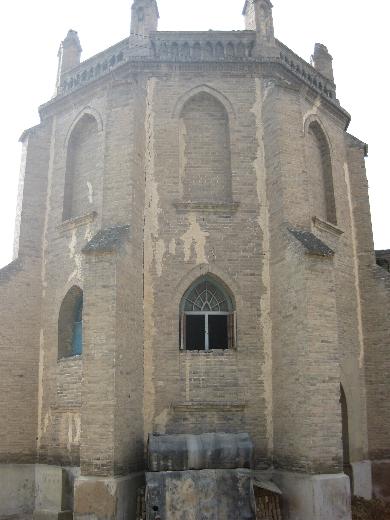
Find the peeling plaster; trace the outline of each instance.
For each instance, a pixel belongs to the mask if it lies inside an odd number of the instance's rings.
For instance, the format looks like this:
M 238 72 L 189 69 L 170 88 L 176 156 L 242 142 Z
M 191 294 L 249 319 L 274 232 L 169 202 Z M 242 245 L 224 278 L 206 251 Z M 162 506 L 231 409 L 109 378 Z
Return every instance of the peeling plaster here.
M 69 250 L 69 255 L 72 260 L 73 257 L 75 264 L 75 268 L 73 272 L 69 275 L 68 280 L 68 284 L 73 278 L 82 279 L 82 254 L 76 253 L 77 249 L 77 230 L 73 228 L 71 239 L 68 246 Z
M 169 251 L 170 255 L 175 256 L 176 254 L 176 242 L 175 238 L 172 238 L 169 244 Z
M 182 200 L 184 191 L 184 186 L 183 182 L 187 165 L 187 155 L 185 152 L 186 144 L 185 146 L 187 133 L 186 126 L 182 118 L 180 116 L 179 123 L 179 177 L 180 197 Z
M 154 427 L 155 425 L 154 431 L 159 434 L 165 434 L 166 432 L 167 425 L 170 420 L 171 416 L 170 410 L 171 409 L 167 408 L 163 410 L 163 412 L 156 417 L 154 423 Z
M 42 328 L 40 330 L 40 340 L 39 363 L 38 388 L 38 416 L 37 447 L 38 453 L 40 448 L 42 435 L 42 422 L 43 400 L 43 380 L 44 358 L 45 355 L 44 350 L 44 332 Z
M 144 423 L 145 441 L 148 432 L 153 431 L 153 421 L 155 413 L 154 361 L 153 356 L 153 342 L 157 332 L 154 321 L 153 311 L 155 298 L 154 294 L 152 270 L 154 258 L 154 248 L 155 238 L 158 234 L 159 202 L 157 186 L 154 176 L 155 161 L 154 138 L 154 114 L 153 107 L 157 78 L 151 78 L 147 83 L 145 122 L 146 147 L 145 152 L 145 218 L 144 241 L 144 329 L 145 333 L 144 340 L 144 398 L 145 404 Z
M 88 243 L 93 237 L 93 233 L 91 228 L 91 224 L 89 223 L 86 228 L 85 235 L 84 234 L 84 238 Z
M 87 182 L 88 194 L 88 199 L 90 204 L 93 204 L 93 187 L 90 181 Z
M 315 101 L 312 108 L 305 113 L 303 119 L 303 133 L 305 133 L 305 127 L 307 119 L 311 116 L 317 116 L 319 109 L 321 105 L 321 98 L 322 97 L 318 96 Z
M 264 384 L 264 392 L 265 398 L 268 448 L 270 455 L 273 451 L 273 389 L 272 372 L 273 368 L 272 359 L 272 332 L 271 309 L 271 301 L 270 292 L 271 288 L 270 271 L 270 249 L 269 226 L 269 205 L 267 197 L 266 171 L 263 126 L 263 116 L 262 111 L 263 103 L 269 93 L 270 86 L 263 93 L 262 88 L 261 80 L 256 78 L 256 96 L 255 103 L 251 111 L 255 115 L 256 121 L 256 133 L 258 146 L 257 155 L 254 161 L 254 169 L 256 173 L 257 184 L 257 194 L 260 211 L 259 209 L 258 223 L 263 235 L 263 254 L 262 281 L 264 289 L 260 298 L 261 320 L 261 327 L 263 339 L 264 351 L 264 363 L 262 373 L 262 377 Z
M 45 300 L 47 283 L 46 278 L 46 253 L 48 245 L 48 234 L 49 216 L 51 212 L 52 181 L 53 177 L 55 152 L 55 141 L 57 121 L 56 117 L 54 115 L 53 119 L 50 146 L 50 150 L 48 172 L 47 192 L 46 199 L 44 223 L 42 246 L 42 264 L 41 271 L 42 293 L 42 303 Z M 37 425 L 37 450 L 39 454 L 41 444 L 42 432 L 43 395 L 43 386 L 45 351 L 44 353 L 45 344 L 44 331 L 41 327 L 40 334 L 39 367 L 38 368 L 38 402 Z
M 76 255 L 75 254 L 77 243 L 77 233 L 76 229 L 72 229 L 72 234 L 70 242 L 68 246 L 69 250 L 69 254 L 70 258 L 72 258 Z
M 163 239 L 161 239 L 156 242 L 154 254 L 155 258 L 155 266 L 158 278 L 162 276 L 163 262 L 164 256 L 166 252 L 166 248 L 165 243 Z
M 64 423 L 60 431 L 67 432 L 66 439 L 66 443 L 68 452 L 70 452 L 73 445 L 77 445 L 80 443 L 81 431 L 81 421 L 79 413 L 75 413 L 67 412 L 64 416 L 62 422 Z
M 359 275 L 358 256 L 356 234 L 356 228 L 353 210 L 353 205 L 351 189 L 350 174 L 348 165 L 345 161 L 344 166 L 345 181 L 347 186 L 348 202 L 351 224 L 352 228 L 351 232 L 353 252 L 354 266 L 355 291 L 357 308 L 358 330 L 360 350 L 359 359 L 359 368 L 362 369 L 364 365 L 364 338 L 362 317 L 361 294 L 359 280 Z
M 184 245 L 184 259 L 186 262 L 190 261 L 192 254 L 192 247 L 194 248 L 195 258 L 195 262 L 197 265 L 202 264 L 208 264 L 208 262 L 205 249 L 206 245 L 206 240 L 210 233 L 202 230 L 197 220 L 195 213 L 189 213 L 188 218 L 187 216 L 189 226 L 188 230 L 182 235 L 181 239 Z
M 52 419 L 51 411 L 49 408 L 49 410 L 45 415 L 44 421 L 43 424 L 43 432 L 41 433 L 46 433 L 48 430 L 50 423 L 51 425 Z

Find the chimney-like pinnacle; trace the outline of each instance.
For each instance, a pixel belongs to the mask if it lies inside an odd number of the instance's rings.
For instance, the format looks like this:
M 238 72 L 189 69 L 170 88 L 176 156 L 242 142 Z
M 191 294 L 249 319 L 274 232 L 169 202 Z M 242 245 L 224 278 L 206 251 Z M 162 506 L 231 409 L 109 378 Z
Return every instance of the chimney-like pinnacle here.
M 326 46 L 320 43 L 316 43 L 315 46 L 314 53 L 312 57 L 312 64 L 314 68 L 324 76 L 330 80 L 334 83 L 333 65 L 332 64 L 333 59 L 331 55 L 330 55 Z
M 56 87 L 57 92 L 61 83 L 61 79 L 62 75 L 76 67 L 80 64 L 81 55 L 82 49 L 78 35 L 77 31 L 71 29 L 69 30 L 65 39 L 61 43 L 58 53 L 58 69 Z

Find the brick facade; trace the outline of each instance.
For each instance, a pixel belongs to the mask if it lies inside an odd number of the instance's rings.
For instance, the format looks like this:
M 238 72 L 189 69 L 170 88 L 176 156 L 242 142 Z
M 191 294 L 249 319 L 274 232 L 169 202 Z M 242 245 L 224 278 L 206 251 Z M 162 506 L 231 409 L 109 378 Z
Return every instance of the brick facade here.
M 351 117 L 338 105 L 326 50 L 322 45 L 315 70 L 273 37 L 272 12 L 269 1 L 246 1 L 247 30 L 239 32 L 175 33 L 156 32 L 158 11 L 154 0 L 136 0 L 131 38 L 80 65 L 78 36 L 73 31 L 62 44 L 63 62 L 56 97 L 40 108 L 41 124 L 22 135 L 25 147 L 17 224 L 17 259 L 0 272 L 1 413 L 5 426 L 0 429 L 0 463 L 47 464 L 81 469 L 81 481 L 76 491 L 75 514 L 83 514 L 85 505 L 83 477 L 102 479 L 123 477 L 145 469 L 145 443 L 149 433 L 249 432 L 255 444 L 255 467 L 309 475 L 342 473 L 344 464 L 372 460 L 378 465 L 389 459 L 390 274 L 375 265 L 364 159 L 367 147 L 345 131 Z M 180 350 L 180 303 L 192 283 L 206 275 L 228 289 L 235 303 L 236 324 L 234 348 L 208 352 Z M 63 358 L 58 351 L 59 313 L 65 297 L 76 286 L 83 295 L 83 355 Z M 343 460 L 340 384 L 345 391 L 348 409 L 350 461 Z M 382 479 L 373 486 L 382 497 L 387 493 Z M 142 21 L 143 36 L 136 31 Z

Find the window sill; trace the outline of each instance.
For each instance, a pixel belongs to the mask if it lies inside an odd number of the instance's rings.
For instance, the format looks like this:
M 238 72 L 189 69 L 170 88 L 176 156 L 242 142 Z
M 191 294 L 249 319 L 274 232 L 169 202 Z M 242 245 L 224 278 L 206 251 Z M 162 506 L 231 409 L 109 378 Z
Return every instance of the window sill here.
M 337 237 L 341 236 L 344 232 L 334 224 L 331 223 L 320 218 L 316 216 L 312 217 L 313 226 L 322 231 L 324 231 L 333 235 Z
M 97 215 L 98 214 L 94 211 L 85 215 L 65 220 L 57 227 L 61 231 L 67 231 L 78 227 L 84 225 L 91 223 L 96 219 Z
M 180 349 L 180 353 L 182 354 L 189 355 L 196 355 L 219 356 L 228 355 L 236 351 L 237 350 L 233 348 L 230 348 L 226 349 L 221 349 L 199 350 L 194 350 Z
M 60 364 L 73 361 L 81 361 L 82 359 L 82 354 L 78 355 L 77 355 L 62 357 L 57 360 L 57 362 Z
M 176 209 L 178 213 L 194 212 L 217 213 L 225 215 L 231 215 L 236 212 L 239 206 L 240 202 L 213 202 L 199 201 L 197 202 L 174 202 L 173 204 Z

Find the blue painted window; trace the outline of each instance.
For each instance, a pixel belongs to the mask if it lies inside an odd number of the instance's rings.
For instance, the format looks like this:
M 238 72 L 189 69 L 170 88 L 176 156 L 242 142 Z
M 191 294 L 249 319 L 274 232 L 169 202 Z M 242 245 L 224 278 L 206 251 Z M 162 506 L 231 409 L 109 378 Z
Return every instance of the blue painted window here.
M 62 302 L 60 309 L 58 321 L 58 359 L 62 359 L 81 355 L 83 342 L 83 292 L 79 286 L 73 286 L 68 292 Z
M 82 354 L 83 334 L 83 323 L 82 319 L 83 303 L 82 296 L 77 303 L 75 310 L 75 315 L 73 325 L 72 348 L 72 354 L 73 356 Z

